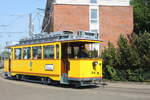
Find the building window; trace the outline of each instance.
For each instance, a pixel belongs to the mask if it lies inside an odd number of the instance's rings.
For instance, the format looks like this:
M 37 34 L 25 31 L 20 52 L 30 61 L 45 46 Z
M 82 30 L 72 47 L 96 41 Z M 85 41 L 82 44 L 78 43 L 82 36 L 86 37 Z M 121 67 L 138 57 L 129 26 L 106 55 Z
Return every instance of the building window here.
M 23 48 L 23 59 L 30 59 L 31 57 L 31 48 L 29 47 L 25 48 Z
M 16 50 L 15 48 L 15 59 L 21 59 L 21 48 L 17 48 Z
M 97 0 L 90 0 L 90 3 L 95 4 L 97 3 Z
M 91 24 L 97 24 L 99 22 L 97 20 L 93 19 L 91 20 Z
M 97 29 L 93 29 L 92 31 L 91 29 L 91 32 L 98 33 L 98 30 Z
M 91 19 L 97 19 L 97 9 L 91 9 Z
M 44 58 L 49 59 L 53 59 L 54 57 L 54 46 L 52 45 L 50 46 L 44 46 Z
M 39 46 L 35 47 L 33 47 L 33 59 L 41 59 L 42 57 L 42 48 Z
M 91 22 L 92 24 L 96 24 L 98 21 L 98 10 L 96 9 L 91 9 Z

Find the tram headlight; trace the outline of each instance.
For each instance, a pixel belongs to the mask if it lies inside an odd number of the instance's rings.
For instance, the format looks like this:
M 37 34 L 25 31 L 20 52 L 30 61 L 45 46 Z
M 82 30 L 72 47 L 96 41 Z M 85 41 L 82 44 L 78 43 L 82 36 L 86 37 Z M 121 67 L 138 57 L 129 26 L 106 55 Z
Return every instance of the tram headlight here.
M 96 65 L 97 67 L 98 63 L 99 62 L 95 61 L 91 64 L 93 65 L 93 69 L 96 70 Z
M 93 66 L 95 66 L 99 63 L 96 61 L 95 61 L 93 62 Z

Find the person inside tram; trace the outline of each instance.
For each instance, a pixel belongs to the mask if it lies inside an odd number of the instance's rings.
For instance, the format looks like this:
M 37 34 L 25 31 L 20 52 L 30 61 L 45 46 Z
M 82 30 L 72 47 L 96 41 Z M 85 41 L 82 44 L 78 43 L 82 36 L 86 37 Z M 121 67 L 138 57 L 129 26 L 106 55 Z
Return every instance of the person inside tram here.
M 86 46 L 80 46 L 79 49 L 77 56 L 79 58 L 88 58 L 89 56 L 85 47 Z

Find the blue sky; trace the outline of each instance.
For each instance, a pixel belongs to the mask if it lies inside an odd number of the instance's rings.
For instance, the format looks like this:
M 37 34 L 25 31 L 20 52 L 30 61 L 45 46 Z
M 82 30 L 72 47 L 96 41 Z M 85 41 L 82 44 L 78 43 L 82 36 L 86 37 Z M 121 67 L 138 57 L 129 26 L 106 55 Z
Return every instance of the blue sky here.
M 36 9 L 39 8 L 45 9 L 46 4 L 46 0 L 1 0 L 0 5 L 0 52 L 5 45 L 6 41 L 17 41 L 22 38 L 28 36 L 28 24 L 29 16 L 28 18 L 29 13 L 32 13 L 33 18 L 33 22 L 35 27 L 34 29 L 36 33 L 39 32 L 40 32 L 40 26 L 42 22 L 44 11 L 40 11 Z M 11 32 L 13 33 L 10 33 Z

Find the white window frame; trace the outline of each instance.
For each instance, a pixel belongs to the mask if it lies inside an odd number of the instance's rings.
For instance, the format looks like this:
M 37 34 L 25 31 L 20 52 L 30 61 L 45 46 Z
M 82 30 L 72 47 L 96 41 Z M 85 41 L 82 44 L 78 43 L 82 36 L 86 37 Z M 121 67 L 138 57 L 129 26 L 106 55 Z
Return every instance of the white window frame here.
M 100 28 L 99 24 L 100 25 L 99 21 L 100 23 L 100 17 L 99 19 L 100 15 L 98 14 L 100 14 L 99 10 L 99 6 L 95 5 L 90 5 L 89 10 L 89 21 L 90 31 L 95 30 L 97 30 L 99 34 Z M 97 18 L 96 19 L 92 19 L 91 16 L 91 9 L 97 9 Z M 92 23 L 91 20 L 96 20 L 98 22 L 96 23 Z

